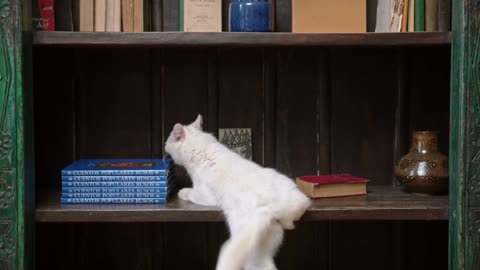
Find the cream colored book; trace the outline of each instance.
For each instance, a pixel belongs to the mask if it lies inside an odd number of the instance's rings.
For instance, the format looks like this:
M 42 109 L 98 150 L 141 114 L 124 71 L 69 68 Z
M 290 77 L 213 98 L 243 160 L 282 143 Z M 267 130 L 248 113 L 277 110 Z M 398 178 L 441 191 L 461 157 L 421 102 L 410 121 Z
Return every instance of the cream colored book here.
M 133 32 L 134 30 L 134 0 L 122 0 L 122 8 L 121 6 L 122 14 L 122 31 L 125 32 Z
M 222 2 L 221 0 L 183 0 L 183 6 L 184 15 L 183 30 L 186 32 L 222 32 L 222 16 L 221 12 Z
M 120 32 L 121 30 L 121 0 L 106 0 L 106 31 L 111 32 Z
M 79 31 L 89 32 L 93 32 L 94 30 L 94 0 L 81 0 L 79 4 Z
M 133 7 L 134 5 L 133 12 L 134 15 L 133 20 L 133 31 L 136 32 L 143 32 L 144 30 L 144 5 L 143 1 L 145 0 L 133 0 Z
M 407 0 L 409 1 L 408 10 L 408 24 L 407 29 L 408 27 L 408 32 L 414 32 L 414 9 L 415 5 L 414 1 L 416 0 Z
M 95 0 L 95 31 L 98 32 L 105 32 L 106 30 L 106 0 Z

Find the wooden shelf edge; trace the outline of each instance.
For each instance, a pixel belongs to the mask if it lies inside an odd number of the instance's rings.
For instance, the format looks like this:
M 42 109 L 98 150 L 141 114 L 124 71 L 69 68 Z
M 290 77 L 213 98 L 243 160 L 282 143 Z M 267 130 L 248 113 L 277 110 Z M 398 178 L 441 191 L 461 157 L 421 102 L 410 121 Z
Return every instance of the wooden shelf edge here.
M 423 32 L 401 33 L 289 33 L 278 32 L 268 33 L 239 33 L 223 32 L 219 33 L 153 32 L 132 33 L 120 32 L 44 32 L 38 31 L 33 33 L 33 46 L 91 47 L 159 47 L 182 46 L 302 46 L 414 46 L 437 45 L 451 45 L 451 32 Z
M 369 196 L 360 196 L 328 199 L 314 200 L 312 206 L 302 217 L 301 222 L 329 220 L 449 220 L 448 196 L 421 196 L 404 193 L 397 188 L 384 186 L 382 187 L 369 187 Z M 182 201 L 174 197 L 165 205 L 59 205 L 60 192 L 48 191 L 40 194 L 35 214 L 35 221 L 40 222 L 220 222 L 225 220 L 219 208 L 198 206 L 188 202 Z
M 105 222 L 124 223 L 147 222 L 225 222 L 222 212 L 218 211 L 207 212 L 203 211 L 196 214 L 189 212 L 182 215 L 179 211 L 169 212 L 154 212 L 146 213 L 134 212 L 130 213 L 126 211 L 119 213 L 116 211 L 111 211 L 91 212 L 87 211 L 81 212 L 76 211 L 74 212 L 63 211 L 53 212 L 40 210 L 36 211 L 35 218 L 36 222 L 45 223 L 66 223 L 89 222 Z M 299 222 L 331 221 L 342 220 L 428 220 L 448 220 L 448 209 L 440 209 L 418 210 L 405 209 L 403 210 L 364 210 L 355 212 L 351 210 L 345 211 L 322 211 L 308 210 Z

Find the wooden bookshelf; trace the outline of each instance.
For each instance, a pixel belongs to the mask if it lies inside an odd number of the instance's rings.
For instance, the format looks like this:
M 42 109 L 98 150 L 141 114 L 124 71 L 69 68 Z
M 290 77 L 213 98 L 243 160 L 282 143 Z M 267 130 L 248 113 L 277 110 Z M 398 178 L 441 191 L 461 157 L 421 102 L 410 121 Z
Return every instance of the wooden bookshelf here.
M 314 200 L 313 205 L 302 218 L 302 221 L 341 220 L 448 220 L 448 196 L 433 196 L 417 195 L 404 192 L 399 188 L 384 186 L 371 186 L 368 196 L 361 196 Z M 197 222 L 201 221 L 212 222 L 225 220 L 219 208 L 199 206 L 174 197 L 165 205 L 63 205 L 59 204 L 60 192 L 53 190 L 40 193 L 35 215 L 36 222 Z
M 426 32 L 404 33 L 353 33 L 349 34 L 311 33 L 282 33 L 278 32 L 272 33 L 232 33 L 228 32 L 214 33 L 157 32 L 129 33 L 101 32 L 33 32 L 33 46 L 76 46 L 99 47 L 103 46 L 110 47 L 158 47 L 181 46 L 249 46 L 253 47 L 264 46 L 404 46 L 449 45 L 451 41 L 451 35 L 447 32 Z
M 369 196 L 316 200 L 293 231 L 287 232 L 278 263 L 278 269 L 329 269 L 328 264 L 339 270 L 354 268 L 376 270 L 390 269 L 393 264 L 411 270 L 423 269 L 425 265 L 435 268 L 444 269 L 448 250 L 448 196 L 422 196 L 406 193 L 393 186 L 392 165 L 408 151 L 411 129 L 439 130 L 439 147 L 444 154 L 449 154 L 450 85 L 451 63 L 450 33 L 293 34 L 289 33 L 34 33 L 33 61 L 34 87 L 33 99 L 35 131 L 35 211 L 38 269 L 57 269 L 55 265 L 69 268 L 96 269 L 100 267 L 120 269 L 214 269 L 218 251 L 228 235 L 222 212 L 217 208 L 199 206 L 173 198 L 165 205 L 60 205 L 60 187 L 59 170 L 77 158 L 163 157 L 165 137 L 176 122 L 187 123 L 200 112 L 205 116 L 205 130 L 213 134 L 223 127 L 248 127 L 252 129 L 253 161 L 291 176 L 318 173 L 348 172 L 369 178 Z M 188 185 L 189 179 L 178 177 L 179 186 Z M 124 246 L 110 240 L 121 234 Z M 138 266 L 136 262 L 152 262 L 151 266 Z M 112 263 L 108 258 L 112 256 L 119 259 Z M 83 265 L 77 258 L 85 258 Z M 60 257 L 65 263 L 56 263 Z

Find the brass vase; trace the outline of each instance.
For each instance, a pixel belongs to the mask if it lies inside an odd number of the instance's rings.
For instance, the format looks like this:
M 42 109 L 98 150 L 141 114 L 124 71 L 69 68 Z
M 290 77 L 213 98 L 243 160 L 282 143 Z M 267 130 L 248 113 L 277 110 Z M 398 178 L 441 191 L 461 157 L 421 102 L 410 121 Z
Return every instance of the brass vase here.
M 448 157 L 438 151 L 438 136 L 436 132 L 428 131 L 417 131 L 413 133 L 410 151 L 400 159 L 394 169 L 394 173 L 397 178 L 405 187 L 408 192 L 423 194 L 444 194 L 448 193 Z

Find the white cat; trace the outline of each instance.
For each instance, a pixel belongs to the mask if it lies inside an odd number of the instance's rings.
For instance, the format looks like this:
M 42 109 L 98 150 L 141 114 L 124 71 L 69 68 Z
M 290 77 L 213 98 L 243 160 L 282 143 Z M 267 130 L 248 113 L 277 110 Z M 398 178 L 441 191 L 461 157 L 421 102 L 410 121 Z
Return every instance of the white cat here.
M 216 266 L 216 270 L 239 270 L 243 268 L 249 270 L 257 269 L 268 270 L 276 269 L 273 258 L 283 239 L 283 229 L 294 229 L 294 221 L 299 219 L 311 204 L 309 198 L 300 191 L 292 180 L 272 169 L 262 167 L 251 161 L 245 159 L 218 142 L 212 135 L 202 131 L 202 118 L 200 114 L 195 121 L 187 126 L 176 124 L 166 142 L 165 150 L 176 163 L 185 167 L 193 182 L 193 188 L 184 188 L 179 191 L 180 198 L 197 204 L 211 206 L 218 206 L 222 209 L 227 221 L 230 231 L 230 237 L 222 246 Z

